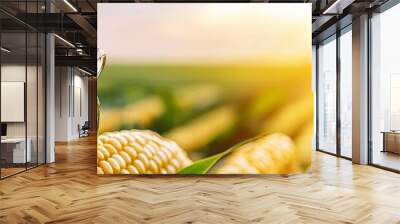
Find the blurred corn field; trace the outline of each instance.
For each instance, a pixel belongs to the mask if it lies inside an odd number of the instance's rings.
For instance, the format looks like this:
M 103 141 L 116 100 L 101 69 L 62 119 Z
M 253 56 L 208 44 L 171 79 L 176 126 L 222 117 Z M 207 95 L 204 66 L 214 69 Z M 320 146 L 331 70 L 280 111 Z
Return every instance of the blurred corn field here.
M 311 92 L 309 70 L 299 71 L 277 71 L 265 69 L 221 68 L 153 68 L 140 67 L 136 68 L 109 66 L 99 80 L 98 93 L 101 103 L 98 148 L 98 174 L 176 173 L 181 169 L 197 161 L 220 153 L 236 144 L 260 134 L 267 134 L 265 137 L 239 147 L 220 160 L 210 172 L 219 174 L 288 173 L 304 172 L 309 168 L 312 158 L 311 152 L 313 129 L 313 96 Z M 163 159 L 170 148 L 178 157 L 169 156 Z M 253 76 L 248 76 L 248 72 L 253 72 Z M 279 76 L 275 72 L 283 72 Z

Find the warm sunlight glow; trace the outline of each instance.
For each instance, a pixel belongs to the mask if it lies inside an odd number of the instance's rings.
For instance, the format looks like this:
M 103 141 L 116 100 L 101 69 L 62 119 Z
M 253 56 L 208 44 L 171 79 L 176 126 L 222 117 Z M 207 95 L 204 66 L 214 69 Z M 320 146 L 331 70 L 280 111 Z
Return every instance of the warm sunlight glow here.
M 311 56 L 311 44 L 305 46 L 304 42 L 311 42 L 311 33 L 304 33 L 304 28 L 311 26 L 311 7 L 307 4 L 290 5 L 284 4 L 196 4 L 196 8 L 191 4 L 99 4 L 99 12 L 102 16 L 98 18 L 100 26 L 98 33 L 98 43 L 109 56 L 111 62 L 126 63 L 183 63 L 196 64 L 199 60 L 203 63 L 220 63 L 254 64 L 275 63 L 279 64 L 304 63 L 309 61 Z M 304 16 L 304 10 L 310 10 L 309 16 Z

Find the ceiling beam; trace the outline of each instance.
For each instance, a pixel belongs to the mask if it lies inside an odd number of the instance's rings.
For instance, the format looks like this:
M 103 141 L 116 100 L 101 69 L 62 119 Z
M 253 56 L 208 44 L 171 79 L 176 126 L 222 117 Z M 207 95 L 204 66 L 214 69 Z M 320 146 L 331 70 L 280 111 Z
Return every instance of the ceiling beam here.
M 89 36 L 90 37 L 95 39 L 97 35 L 97 33 L 96 28 L 95 28 L 88 22 L 86 18 L 79 14 L 68 14 L 67 16 L 84 30 Z
M 97 61 L 98 60 L 94 57 L 88 56 L 55 56 L 55 65 L 58 66 L 64 66 L 81 67 L 85 67 L 89 68 L 94 71 L 96 71 Z
M 326 8 L 323 12 L 323 14 L 342 14 L 344 10 L 345 9 L 354 2 L 356 1 L 354 0 L 336 0 Z
M 316 21 L 312 23 L 312 31 L 313 33 L 316 32 L 321 29 L 324 25 L 325 24 L 333 18 L 335 17 L 333 16 L 320 16 Z

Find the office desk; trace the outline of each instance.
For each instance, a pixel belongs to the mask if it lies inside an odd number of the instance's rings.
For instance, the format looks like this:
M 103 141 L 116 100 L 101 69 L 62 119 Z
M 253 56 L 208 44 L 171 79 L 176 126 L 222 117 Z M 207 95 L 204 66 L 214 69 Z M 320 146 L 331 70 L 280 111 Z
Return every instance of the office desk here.
M 382 132 L 383 136 L 383 152 L 390 152 L 398 154 L 400 154 L 400 132 L 398 131 L 384 131 Z
M 1 159 L 5 160 L 5 163 L 19 164 L 22 163 L 31 162 L 31 145 L 32 143 L 30 138 L 29 137 L 26 141 L 28 143 L 26 149 L 26 154 L 25 152 L 25 138 L 4 138 L 6 139 L 1 139 Z

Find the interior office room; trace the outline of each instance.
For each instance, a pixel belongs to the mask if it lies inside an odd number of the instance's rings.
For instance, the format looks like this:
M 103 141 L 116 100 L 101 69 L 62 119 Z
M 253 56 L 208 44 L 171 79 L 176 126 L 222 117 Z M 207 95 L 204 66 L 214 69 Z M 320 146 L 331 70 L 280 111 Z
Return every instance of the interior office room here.
M 400 134 L 400 66 L 398 54 L 400 50 L 400 2 L 396 0 L 283 0 L 247 1 L 255 4 L 276 3 L 308 3 L 312 5 L 312 67 L 314 106 L 313 162 L 309 171 L 303 174 L 250 176 L 242 175 L 176 177 L 121 176 L 103 177 L 96 174 L 97 90 L 97 69 L 103 66 L 97 46 L 97 3 L 134 3 L 143 1 L 93 0 L 1 0 L 0 5 L 0 88 L 1 110 L 0 179 L 0 223 L 79 223 L 92 222 L 114 223 L 356 223 L 400 223 L 400 217 Z
M 94 115 L 89 116 L 89 96 L 95 99 L 96 93 L 93 76 L 96 64 L 95 58 L 88 55 L 93 51 L 78 32 L 70 29 L 64 33 L 60 31 L 69 28 L 61 28 L 56 25 L 36 25 L 46 20 L 42 18 L 32 19 L 28 16 L 44 14 L 50 10 L 55 13 L 65 9 L 71 10 L 68 5 L 54 1 L 1 1 L 1 58 L 1 123 L 0 178 L 3 179 L 47 163 L 55 162 L 55 144 L 79 139 L 88 136 L 88 132 L 93 132 L 95 123 L 90 124 L 89 118 L 94 119 Z M 50 38 L 48 32 L 58 31 L 59 35 L 56 33 Z M 80 61 L 75 58 L 86 58 Z M 67 35 L 72 39 L 68 42 Z M 78 51 L 75 44 L 80 46 Z M 54 22 L 60 18 L 53 18 Z M 76 25 L 75 30 L 80 27 Z
M 399 70 L 395 55 L 400 45 L 396 42 L 400 34 L 397 29 L 392 29 L 399 20 L 400 5 L 395 5 L 389 8 L 382 7 L 379 12 L 373 11 L 369 13 L 368 24 L 368 41 L 365 46 L 367 79 L 363 84 L 365 100 L 364 110 L 367 112 L 364 120 L 366 132 L 364 141 L 370 144 L 363 149 L 367 152 L 363 163 L 399 172 L 400 156 L 398 152 L 399 147 L 398 100 L 399 93 L 398 74 Z M 345 16 L 339 28 L 317 41 L 314 46 L 316 71 L 317 96 L 318 100 L 316 105 L 317 115 L 317 150 L 351 160 L 354 153 L 361 149 L 352 147 L 352 127 L 353 117 L 356 119 L 363 115 L 352 113 L 353 85 L 354 76 L 352 77 L 354 70 L 352 66 L 354 61 L 352 52 L 354 40 L 352 23 Z
M 395 55 L 399 51 L 399 46 L 396 42 L 400 36 L 400 31 L 391 28 L 395 25 L 395 21 L 400 21 L 400 6 L 398 5 L 386 11 L 378 14 L 374 14 L 371 19 L 371 65 L 370 108 L 370 130 L 371 149 L 370 157 L 371 163 L 380 166 L 387 167 L 391 169 L 400 170 L 400 161 L 399 146 L 400 134 L 399 136 L 400 125 L 399 114 L 400 110 L 398 97 L 400 96 L 399 81 L 400 68 Z

